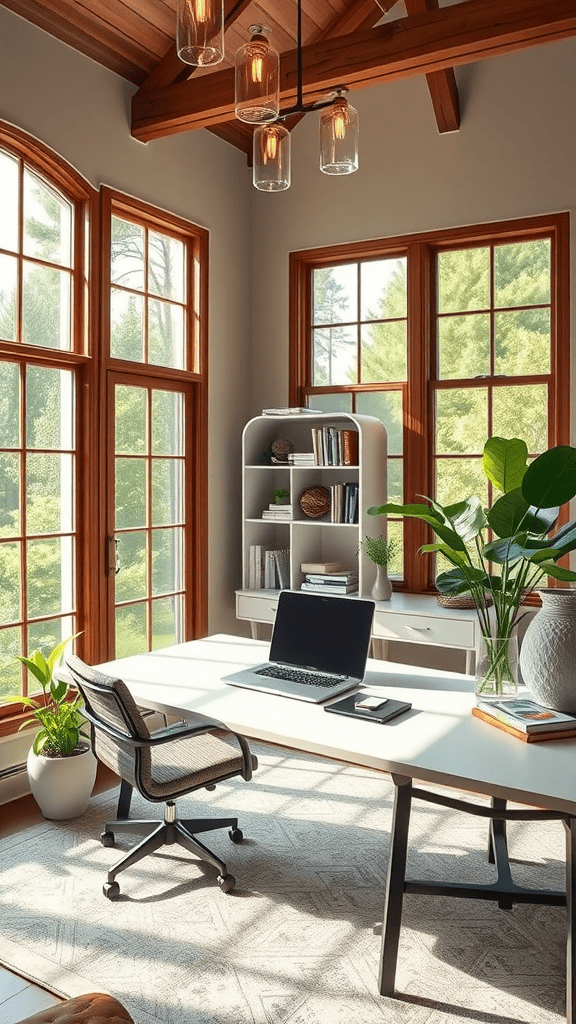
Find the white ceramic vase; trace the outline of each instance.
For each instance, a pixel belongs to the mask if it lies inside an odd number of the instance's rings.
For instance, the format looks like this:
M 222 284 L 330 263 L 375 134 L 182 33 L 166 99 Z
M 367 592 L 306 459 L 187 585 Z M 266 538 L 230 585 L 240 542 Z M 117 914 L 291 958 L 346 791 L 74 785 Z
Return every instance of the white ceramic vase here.
M 86 810 L 94 784 L 96 776 L 97 761 L 87 743 L 82 752 L 66 757 L 49 757 L 34 754 L 31 747 L 27 760 L 28 777 L 31 791 L 44 817 L 48 819 L 61 820 L 78 817 Z
M 390 600 L 392 593 L 392 586 L 388 577 L 385 566 L 376 565 L 376 579 L 371 592 L 372 598 L 376 601 L 386 601 Z
M 564 713 L 576 713 L 576 589 L 541 588 L 539 592 L 542 598 L 542 608 L 536 614 L 526 630 L 520 652 L 520 666 L 524 682 L 538 703 Z

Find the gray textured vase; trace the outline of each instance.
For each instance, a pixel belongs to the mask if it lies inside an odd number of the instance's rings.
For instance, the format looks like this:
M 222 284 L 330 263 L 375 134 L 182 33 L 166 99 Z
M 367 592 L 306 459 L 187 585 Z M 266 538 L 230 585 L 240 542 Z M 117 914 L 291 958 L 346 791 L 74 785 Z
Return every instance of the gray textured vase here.
M 576 713 L 576 589 L 564 589 L 542 588 L 539 592 L 542 598 L 542 607 L 527 628 L 521 647 L 520 664 L 523 680 L 538 702 L 545 706 L 564 713 Z

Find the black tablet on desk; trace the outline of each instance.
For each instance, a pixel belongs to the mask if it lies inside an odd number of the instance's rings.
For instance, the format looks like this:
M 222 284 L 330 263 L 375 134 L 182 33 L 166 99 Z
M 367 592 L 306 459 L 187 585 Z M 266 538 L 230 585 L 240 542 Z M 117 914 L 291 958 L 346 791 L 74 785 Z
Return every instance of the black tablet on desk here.
M 398 716 L 411 709 L 412 703 L 391 699 L 382 698 L 380 704 L 375 709 L 361 709 L 357 705 L 364 695 L 356 692 L 323 708 L 327 712 L 344 715 L 349 717 L 382 723 L 386 722 Z

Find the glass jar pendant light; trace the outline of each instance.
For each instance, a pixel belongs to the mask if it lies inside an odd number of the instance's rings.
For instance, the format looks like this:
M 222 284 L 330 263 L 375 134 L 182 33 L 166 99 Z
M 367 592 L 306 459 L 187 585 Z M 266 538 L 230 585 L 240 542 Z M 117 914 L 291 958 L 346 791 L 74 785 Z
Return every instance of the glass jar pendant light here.
M 183 62 L 197 66 L 213 65 L 222 61 L 224 57 L 224 0 L 177 0 L 177 20 L 176 43 L 178 56 Z
M 253 134 L 253 183 L 256 188 L 262 191 L 280 191 L 289 188 L 291 179 L 291 138 L 290 133 L 280 122 L 256 127 Z
M 336 92 L 336 97 L 331 105 L 323 110 L 320 119 L 320 170 L 327 174 L 337 175 L 350 174 L 358 169 L 358 115 L 356 109 L 350 105 L 343 94 L 348 90 L 340 87 Z
M 250 27 L 251 39 L 237 50 L 235 62 L 235 114 L 238 119 L 248 124 L 265 124 L 275 120 L 279 113 L 279 54 L 269 43 L 265 33 L 270 31 L 266 26 L 254 25 Z

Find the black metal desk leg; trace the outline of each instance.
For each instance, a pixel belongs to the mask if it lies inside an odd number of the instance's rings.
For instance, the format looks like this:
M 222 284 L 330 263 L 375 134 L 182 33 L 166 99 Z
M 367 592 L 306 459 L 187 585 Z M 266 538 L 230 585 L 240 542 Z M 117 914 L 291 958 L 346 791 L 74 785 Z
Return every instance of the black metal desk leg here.
M 576 947 L 575 943 L 576 879 L 576 818 L 572 818 L 564 822 L 566 830 L 566 898 L 567 920 L 567 968 L 566 991 L 566 1014 L 567 1024 L 576 1024 L 575 1002 L 576 990 Z
M 379 979 L 379 994 L 390 996 L 394 994 L 396 968 L 402 913 L 407 853 L 408 836 L 412 791 L 412 779 L 393 775 L 393 781 L 396 787 L 390 843 L 390 852 L 386 884 Z

